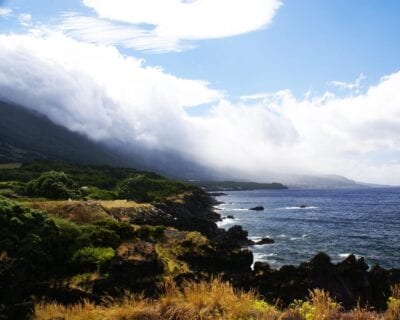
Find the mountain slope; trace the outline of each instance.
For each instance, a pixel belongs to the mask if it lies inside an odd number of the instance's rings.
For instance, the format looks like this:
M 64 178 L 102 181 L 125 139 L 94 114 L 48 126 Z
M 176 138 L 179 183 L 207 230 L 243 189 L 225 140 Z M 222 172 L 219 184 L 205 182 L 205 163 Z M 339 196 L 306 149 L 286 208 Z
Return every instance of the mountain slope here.
M 13 104 L 0 101 L 0 163 L 13 162 L 27 162 L 36 159 L 42 159 L 61 160 L 78 163 L 94 164 L 125 165 L 129 162 L 108 148 L 92 141 L 82 135 L 73 132 L 61 126 L 54 124 L 46 117 L 34 112 Z
M 33 160 L 60 160 L 72 163 L 132 167 L 139 169 L 153 171 L 174 178 L 190 179 L 199 178 L 212 179 L 217 176 L 209 169 L 184 158 L 174 151 L 150 149 L 140 145 L 127 144 L 123 145 L 112 142 L 106 144 L 93 141 L 83 135 L 71 131 L 62 126 L 55 124 L 45 116 L 29 109 L 8 102 L 0 101 L 0 163 L 21 162 L 29 162 Z

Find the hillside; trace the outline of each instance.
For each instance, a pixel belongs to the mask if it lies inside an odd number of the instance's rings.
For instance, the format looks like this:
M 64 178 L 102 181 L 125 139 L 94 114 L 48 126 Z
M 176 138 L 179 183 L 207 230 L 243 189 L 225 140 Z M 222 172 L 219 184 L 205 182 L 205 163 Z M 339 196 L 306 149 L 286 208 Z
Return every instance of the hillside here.
M 280 183 L 262 183 L 242 181 L 191 181 L 191 184 L 201 187 L 207 191 L 232 191 L 255 190 L 264 190 L 268 189 L 273 190 L 287 189 L 287 187 Z
M 27 108 L 0 100 L 0 163 L 12 163 L 29 162 L 36 159 L 59 160 L 74 163 L 131 167 L 158 172 L 166 176 L 185 179 L 202 178 L 212 179 L 219 176 L 212 170 L 191 161 L 170 150 L 149 149 L 142 145 L 124 144 L 113 142 L 108 145 L 94 141 L 81 134 L 71 131 L 62 126 L 55 124 L 45 116 Z
M 68 130 L 61 126 L 55 124 L 46 117 L 34 112 L 12 104 L 0 101 L 0 163 L 15 162 L 27 162 L 38 159 L 66 160 L 64 161 L 92 164 L 127 165 L 127 161 L 111 150 L 92 141 L 86 137 Z

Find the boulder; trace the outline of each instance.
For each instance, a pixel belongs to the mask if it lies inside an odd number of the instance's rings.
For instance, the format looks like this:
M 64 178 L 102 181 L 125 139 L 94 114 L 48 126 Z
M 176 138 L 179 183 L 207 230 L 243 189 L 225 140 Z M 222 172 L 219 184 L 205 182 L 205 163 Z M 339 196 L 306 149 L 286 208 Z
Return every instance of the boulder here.
M 258 245 L 271 244 L 275 243 L 275 240 L 272 239 L 268 237 L 265 237 L 260 240 L 254 243 L 254 245 Z
M 262 206 L 256 206 L 251 208 L 248 210 L 259 211 L 263 211 L 264 209 L 264 207 Z

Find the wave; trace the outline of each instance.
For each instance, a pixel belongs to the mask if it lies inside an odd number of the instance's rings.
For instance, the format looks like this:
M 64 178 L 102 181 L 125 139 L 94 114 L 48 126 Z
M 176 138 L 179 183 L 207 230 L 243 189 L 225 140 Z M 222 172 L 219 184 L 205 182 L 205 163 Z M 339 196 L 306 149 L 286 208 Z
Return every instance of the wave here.
M 226 218 L 221 221 L 219 221 L 216 223 L 218 227 L 222 227 L 227 225 L 234 224 L 238 221 L 240 220 L 238 219 L 236 219 Z
M 353 255 L 358 259 L 362 257 L 363 256 L 358 254 L 352 253 L 339 253 L 338 256 L 343 259 L 344 259 L 350 256 L 351 255 Z
M 266 236 L 251 236 L 247 237 L 251 240 L 256 241 L 262 240 L 264 238 L 272 238 L 268 235 L 264 235 Z
M 309 206 L 302 208 L 304 207 L 296 206 L 289 206 L 285 207 L 277 208 L 277 210 L 306 210 L 313 209 L 317 209 L 320 207 L 314 206 Z
M 307 234 L 304 234 L 300 237 L 291 237 L 290 240 L 292 241 L 297 240 L 301 240 L 307 237 Z

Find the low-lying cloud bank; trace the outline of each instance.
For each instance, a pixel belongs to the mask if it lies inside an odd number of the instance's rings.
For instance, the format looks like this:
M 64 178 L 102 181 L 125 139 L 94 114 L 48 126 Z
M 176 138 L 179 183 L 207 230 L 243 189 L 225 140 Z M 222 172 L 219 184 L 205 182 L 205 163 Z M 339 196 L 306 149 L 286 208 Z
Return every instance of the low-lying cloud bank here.
M 298 99 L 287 90 L 269 94 L 259 94 L 232 101 L 203 81 L 182 79 L 167 73 L 159 68 L 146 66 L 142 60 L 122 55 L 114 46 L 96 45 L 78 41 L 56 32 L 36 32 L 24 35 L 0 35 L 0 96 L 46 114 L 51 120 L 72 130 L 86 134 L 94 140 L 142 144 L 155 148 L 173 150 L 200 163 L 218 169 L 239 173 L 248 178 L 259 180 L 268 179 L 269 172 L 308 174 L 340 174 L 359 181 L 389 184 L 400 184 L 400 72 L 394 73 L 381 79 L 379 83 L 362 93 L 358 91 L 346 97 L 341 97 L 328 93 L 322 96 Z M 210 102 L 214 106 L 206 116 L 190 118 L 185 109 Z

